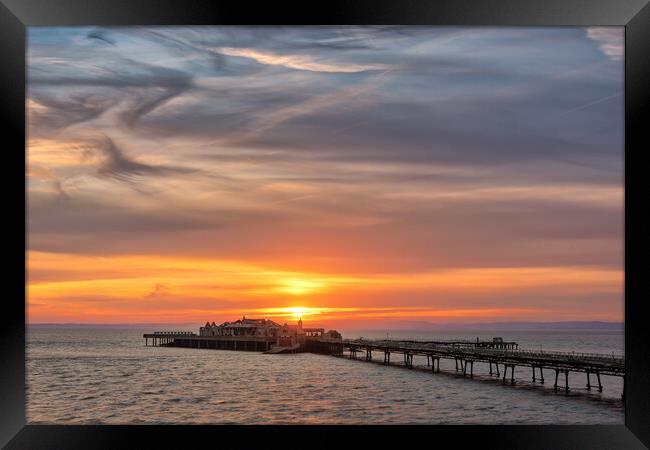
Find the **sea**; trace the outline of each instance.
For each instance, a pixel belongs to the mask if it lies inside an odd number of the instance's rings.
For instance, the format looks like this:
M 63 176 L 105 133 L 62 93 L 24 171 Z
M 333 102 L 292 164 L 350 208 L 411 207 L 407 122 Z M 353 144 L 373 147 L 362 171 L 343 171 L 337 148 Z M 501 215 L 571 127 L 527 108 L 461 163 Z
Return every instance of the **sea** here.
M 143 333 L 153 332 L 152 328 L 72 327 L 29 326 L 27 332 L 27 422 L 33 424 L 624 424 L 623 379 L 602 375 L 603 392 L 586 390 L 586 374 L 571 373 L 569 394 L 553 392 L 554 370 L 545 371 L 545 384 L 533 384 L 531 368 L 516 367 L 514 387 L 489 374 L 487 364 L 475 363 L 473 379 L 455 373 L 454 361 L 440 360 L 441 373 L 431 373 L 425 357 L 414 358 L 415 369 L 382 365 L 383 355 L 376 355 L 377 362 L 306 353 L 278 355 L 239 351 L 145 346 Z M 396 331 L 340 330 L 345 338 L 374 338 L 443 340 L 462 339 L 491 339 L 495 336 L 518 343 L 520 349 L 611 354 L 623 355 L 624 334 L 619 330 L 488 331 L 484 330 Z M 392 356 L 396 364 L 402 362 L 398 354 Z M 193 326 L 178 330 L 197 331 Z

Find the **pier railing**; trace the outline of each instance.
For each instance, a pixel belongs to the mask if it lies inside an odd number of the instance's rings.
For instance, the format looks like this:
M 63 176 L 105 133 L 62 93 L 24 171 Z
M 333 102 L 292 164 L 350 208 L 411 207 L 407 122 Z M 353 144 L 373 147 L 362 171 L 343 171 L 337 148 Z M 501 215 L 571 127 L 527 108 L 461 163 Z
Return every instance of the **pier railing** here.
M 189 331 L 155 331 L 155 332 L 151 334 L 156 335 L 161 335 L 168 336 L 166 335 L 181 336 L 190 336 L 197 335 L 193 332 Z
M 385 349 L 398 351 L 402 349 L 425 353 L 431 351 L 455 354 L 459 353 L 489 356 L 493 356 L 521 358 L 532 358 L 553 359 L 563 361 L 589 361 L 619 364 L 624 367 L 624 355 L 614 353 L 608 354 L 550 351 L 526 349 L 473 347 L 471 346 L 463 348 L 455 345 L 435 344 L 424 342 L 409 341 L 371 340 L 356 339 L 354 340 L 344 340 L 342 344 L 362 347 L 369 346 L 379 349 Z

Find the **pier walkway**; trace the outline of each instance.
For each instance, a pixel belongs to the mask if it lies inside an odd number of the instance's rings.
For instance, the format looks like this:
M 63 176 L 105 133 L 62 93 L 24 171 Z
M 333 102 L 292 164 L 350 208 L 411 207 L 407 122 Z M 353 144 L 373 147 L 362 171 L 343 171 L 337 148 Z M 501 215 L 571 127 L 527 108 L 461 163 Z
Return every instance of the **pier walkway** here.
M 518 347 L 506 349 L 502 348 L 488 348 L 471 345 L 456 345 L 448 342 L 381 340 L 350 339 L 341 341 L 338 356 L 342 356 L 346 351 L 350 359 L 363 358 L 367 361 L 373 361 L 373 352 L 383 356 L 383 363 L 389 365 L 392 353 L 401 354 L 406 367 L 413 368 L 413 355 L 426 356 L 428 365 L 434 373 L 440 372 L 440 359 L 455 360 L 455 370 L 465 376 L 474 377 L 474 363 L 488 364 L 490 376 L 503 377 L 503 384 L 509 380 L 511 384 L 515 383 L 515 367 L 527 367 L 532 369 L 532 383 L 545 383 L 543 369 L 555 371 L 554 390 L 569 390 L 569 372 L 586 373 L 586 386 L 589 391 L 594 387 L 602 391 L 601 375 L 625 377 L 625 363 L 622 355 L 617 355 L 519 350 Z M 321 345 L 313 342 L 311 351 L 318 353 L 331 353 L 331 343 Z M 560 373 L 564 375 L 564 386 L 558 384 Z M 597 386 L 592 386 L 592 375 L 595 375 Z

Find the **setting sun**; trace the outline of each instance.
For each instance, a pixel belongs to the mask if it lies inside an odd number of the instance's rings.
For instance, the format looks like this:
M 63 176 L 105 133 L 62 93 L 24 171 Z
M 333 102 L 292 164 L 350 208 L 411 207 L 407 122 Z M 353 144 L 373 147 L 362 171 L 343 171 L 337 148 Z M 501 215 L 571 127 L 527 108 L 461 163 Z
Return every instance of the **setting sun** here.
M 287 311 L 292 313 L 291 314 L 296 318 L 300 318 L 305 315 L 317 314 L 318 312 L 313 309 L 309 308 L 301 307 L 294 307 L 292 308 L 287 308 Z
M 283 318 L 292 318 L 297 320 L 302 317 L 316 315 L 320 314 L 325 309 L 323 308 L 307 307 L 299 306 L 294 307 L 289 307 L 267 308 L 262 311 L 265 315 L 278 317 Z

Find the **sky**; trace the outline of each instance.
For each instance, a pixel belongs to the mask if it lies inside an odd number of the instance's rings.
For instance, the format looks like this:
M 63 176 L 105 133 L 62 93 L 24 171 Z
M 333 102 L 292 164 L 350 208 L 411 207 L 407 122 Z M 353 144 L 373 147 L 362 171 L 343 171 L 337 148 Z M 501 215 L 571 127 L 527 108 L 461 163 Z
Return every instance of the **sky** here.
M 623 320 L 623 55 L 623 28 L 536 27 L 221 27 L 35 28 L 28 29 L 27 262 L 27 314 L 29 323 L 199 323 L 230 320 L 244 315 L 335 326 L 387 327 L 400 321 L 447 323 L 526 321 Z

